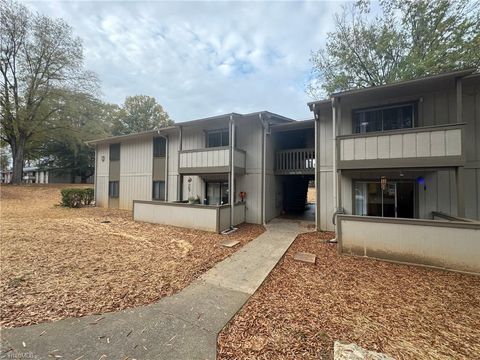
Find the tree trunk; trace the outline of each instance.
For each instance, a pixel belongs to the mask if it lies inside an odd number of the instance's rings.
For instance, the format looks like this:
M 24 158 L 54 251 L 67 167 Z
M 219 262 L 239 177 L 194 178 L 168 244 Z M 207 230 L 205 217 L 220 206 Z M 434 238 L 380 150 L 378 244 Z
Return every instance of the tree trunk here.
M 25 144 L 25 140 L 22 136 L 18 141 L 15 146 L 11 146 L 13 161 L 12 172 L 12 176 L 10 182 L 12 184 L 20 185 L 22 182 L 23 174 L 24 156 Z

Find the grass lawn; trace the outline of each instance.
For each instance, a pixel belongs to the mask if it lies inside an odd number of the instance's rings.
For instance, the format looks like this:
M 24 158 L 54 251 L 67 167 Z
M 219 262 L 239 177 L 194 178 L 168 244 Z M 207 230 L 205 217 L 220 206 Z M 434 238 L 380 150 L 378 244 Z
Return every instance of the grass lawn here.
M 400 265 L 363 258 L 339 256 L 334 245 L 325 243 L 321 238 L 332 237 L 331 233 L 311 233 L 300 235 L 264 284 L 223 331 L 218 338 L 219 359 L 333 359 L 333 344 L 335 340 L 354 342 L 367 349 L 383 352 L 397 359 L 478 359 L 480 354 L 480 277 L 419 267 Z M 318 256 L 316 265 L 300 263 L 293 260 L 293 255 L 299 251 L 311 252 Z
M 204 272 L 237 250 L 219 246 L 218 242 L 227 238 L 222 235 L 153 224 L 134 222 L 130 211 L 97 208 L 93 207 L 72 209 L 56 206 L 60 200 L 60 188 L 80 185 L 48 185 L 14 186 L 0 186 L 1 205 L 0 298 L 0 326 L 5 327 L 14 327 L 67 318 L 112 311 L 148 304 L 179 291 Z M 261 225 L 244 225 L 229 237 L 240 241 L 243 245 L 265 231 Z

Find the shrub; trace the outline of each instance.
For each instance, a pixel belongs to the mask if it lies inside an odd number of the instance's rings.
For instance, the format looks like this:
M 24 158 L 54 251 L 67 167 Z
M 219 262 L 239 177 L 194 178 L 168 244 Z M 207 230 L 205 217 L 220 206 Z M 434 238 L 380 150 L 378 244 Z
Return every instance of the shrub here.
M 86 188 L 88 189 L 84 189 L 84 196 L 83 201 L 85 205 L 91 205 L 91 204 L 94 200 L 94 189 L 90 188 Z
M 94 190 L 89 188 L 85 189 L 68 188 L 61 190 L 61 194 L 62 198 L 61 205 L 66 207 L 75 208 L 81 207 L 83 205 L 90 205 L 94 198 Z

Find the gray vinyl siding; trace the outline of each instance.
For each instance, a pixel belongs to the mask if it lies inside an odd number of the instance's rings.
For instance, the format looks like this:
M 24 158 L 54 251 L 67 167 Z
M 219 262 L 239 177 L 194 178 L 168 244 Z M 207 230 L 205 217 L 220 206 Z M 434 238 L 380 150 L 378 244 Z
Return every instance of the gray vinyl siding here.
M 237 122 L 236 133 L 237 131 L 237 148 L 241 149 L 246 151 L 245 165 L 245 174 L 237 176 L 235 193 L 237 197 L 239 192 L 244 190 L 247 194 L 246 201 L 247 205 L 246 216 L 246 222 L 259 224 L 262 223 L 262 173 L 263 135 L 262 126 L 258 117 L 249 119 L 245 118 Z M 271 165 L 273 167 L 273 159 Z
M 405 96 L 392 96 L 381 98 L 363 98 L 359 100 L 355 97 L 341 99 L 341 135 L 348 135 L 352 133 L 352 113 L 354 109 L 364 108 L 413 101 L 418 101 L 418 116 L 414 126 L 429 126 L 453 124 L 457 123 L 457 111 L 455 83 L 450 81 L 442 86 L 429 89 L 423 87 L 423 91 L 415 93 L 415 89 Z M 478 139 L 480 139 L 480 104 L 479 77 L 475 80 L 470 80 L 469 84 L 462 87 L 463 103 L 463 118 L 461 122 L 465 122 L 463 145 L 466 158 L 466 165 L 464 174 L 465 196 L 465 216 L 469 218 L 480 219 L 480 171 L 479 167 L 480 159 L 480 148 Z M 438 169 L 426 170 L 423 174 L 425 178 L 426 190 L 421 185 L 417 187 L 418 217 L 430 220 L 432 211 L 438 211 L 457 216 L 457 188 L 455 172 L 452 167 L 451 169 Z M 353 211 L 352 196 L 352 178 L 344 172 L 342 184 L 342 205 L 350 215 Z M 431 144 L 428 150 L 432 151 L 435 144 Z M 388 158 L 390 154 L 384 154 L 382 156 Z
M 334 142 L 333 137 L 332 112 L 331 109 L 320 112 L 320 119 L 318 123 L 318 130 L 317 139 L 319 142 L 319 154 L 316 154 L 316 170 L 317 184 L 316 189 L 319 195 L 320 202 L 316 206 L 316 211 L 320 213 L 319 226 L 320 230 L 327 231 L 334 231 L 334 226 L 332 220 L 334 211 L 333 180 L 333 167 L 334 155 L 333 146 Z
M 98 144 L 96 148 L 96 158 L 95 181 L 95 190 L 96 206 L 103 207 L 108 207 L 108 193 L 109 171 L 109 144 Z
M 465 217 L 480 220 L 480 75 L 475 79 L 463 87 L 463 118 L 466 123 L 465 132 L 465 150 L 466 154 L 465 183 Z
M 144 138 L 121 142 L 120 161 L 120 181 L 119 204 L 119 208 L 124 209 L 131 210 L 133 206 L 133 200 L 151 200 L 152 196 L 152 185 L 153 145 L 153 138 L 150 136 Z

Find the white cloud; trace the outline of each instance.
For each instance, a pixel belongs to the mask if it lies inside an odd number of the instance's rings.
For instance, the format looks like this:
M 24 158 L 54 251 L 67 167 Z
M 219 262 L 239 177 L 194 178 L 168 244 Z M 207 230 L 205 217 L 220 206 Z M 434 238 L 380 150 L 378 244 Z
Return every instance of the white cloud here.
M 326 34 L 331 29 L 334 12 L 338 10 L 341 3 L 336 2 L 107 2 L 28 2 L 29 7 L 50 16 L 63 18 L 74 27 L 75 34 L 83 38 L 87 68 L 96 72 L 102 81 L 103 96 L 106 101 L 121 103 L 127 95 L 144 94 L 156 97 L 175 121 L 189 120 L 225 112 L 248 112 L 267 110 L 295 118 L 305 118 L 310 116 L 306 104 L 310 99 L 304 91 L 309 79 L 310 66 L 309 59 L 311 50 L 317 49 L 324 43 Z

